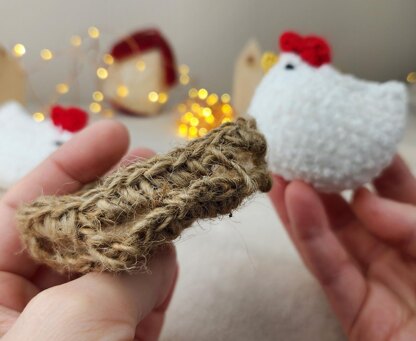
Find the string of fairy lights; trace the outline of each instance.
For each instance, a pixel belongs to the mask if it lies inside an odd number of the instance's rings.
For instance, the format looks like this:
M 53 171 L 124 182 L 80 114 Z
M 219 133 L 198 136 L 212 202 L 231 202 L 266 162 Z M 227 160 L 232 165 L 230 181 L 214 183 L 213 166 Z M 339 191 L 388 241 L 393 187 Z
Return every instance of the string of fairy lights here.
M 95 26 L 89 27 L 85 36 L 77 35 L 72 35 L 69 40 L 72 55 L 75 56 L 74 64 L 81 63 L 81 61 L 89 59 L 87 57 L 91 52 L 95 52 L 96 58 L 93 62 L 93 68 L 95 69 L 96 83 L 96 88 L 91 95 L 91 101 L 88 106 L 88 108 L 91 114 L 100 114 L 104 117 L 114 117 L 114 111 L 110 105 L 106 103 L 106 99 L 102 89 L 102 81 L 109 77 L 109 72 L 108 68 L 114 63 L 114 59 L 112 55 L 107 53 L 101 54 L 99 40 L 102 34 L 99 28 Z M 39 69 L 41 65 L 31 68 L 25 68 L 22 62 L 22 66 L 27 75 L 29 86 L 33 94 L 34 99 L 40 108 L 32 114 L 33 118 L 36 122 L 43 122 L 47 116 L 50 106 L 58 102 L 61 96 L 68 94 L 75 86 L 79 86 L 77 82 L 79 71 L 76 66 L 71 70 L 67 80 L 56 84 L 54 93 L 46 104 L 36 95 L 36 92 L 30 83 L 30 74 Z M 42 62 L 46 63 L 51 61 L 59 56 L 66 56 L 70 55 L 68 50 L 54 51 L 48 48 L 43 48 L 39 53 Z M 148 94 L 148 102 L 164 104 L 169 100 L 169 95 L 164 92 L 150 91 Z M 191 82 L 189 66 L 183 64 L 178 67 L 180 85 L 187 86 Z M 19 59 L 26 55 L 28 51 L 22 43 L 17 43 L 12 47 L 12 52 L 15 57 Z M 116 90 L 117 96 L 121 98 L 127 97 L 131 91 L 125 84 L 120 84 Z M 143 72 L 146 68 L 146 64 L 142 59 L 135 64 L 137 72 Z
M 46 104 L 36 96 L 36 92 L 31 85 L 28 77 L 29 87 L 32 91 L 35 99 L 41 108 L 33 113 L 33 119 L 37 122 L 43 122 L 48 115 L 49 108 L 58 102 L 61 97 L 72 91 L 80 92 L 78 78 L 80 71 L 78 64 L 88 59 L 88 55 L 93 52 L 95 56 L 92 62 L 96 80 L 96 88 L 92 93 L 88 108 L 91 114 L 100 114 L 104 117 L 109 118 L 114 116 L 114 111 L 110 104 L 106 104 L 106 99 L 102 89 L 102 81 L 109 77 L 109 68 L 114 62 L 113 55 L 106 53 L 101 53 L 99 40 L 102 34 L 99 28 L 95 26 L 90 26 L 85 35 L 72 35 L 69 40 L 70 48 L 75 59 L 73 67 L 66 81 L 56 84 L 55 92 Z M 177 131 L 180 136 L 190 139 L 203 136 L 209 131 L 223 123 L 232 121 L 236 114 L 231 104 L 231 97 L 227 93 L 220 95 L 209 93 L 207 89 L 193 87 L 189 89 L 187 99 L 176 107 L 180 115 L 177 126 Z M 42 63 L 47 63 L 60 56 L 68 56 L 68 50 L 54 51 L 48 48 L 43 48 L 39 53 Z M 275 53 L 266 50 L 261 57 L 261 67 L 265 73 L 276 63 L 277 57 Z M 179 82 L 183 87 L 191 85 L 190 69 L 188 65 L 183 64 L 178 66 Z M 149 102 L 164 104 L 169 100 L 169 95 L 164 92 L 150 91 L 147 98 Z M 27 48 L 21 43 L 16 43 L 12 49 L 13 55 L 19 59 L 27 54 Z M 123 98 L 129 96 L 130 90 L 125 84 L 120 84 L 116 91 L 118 97 Z M 416 71 L 412 71 L 407 75 L 406 80 L 409 84 L 416 84 Z M 137 72 L 143 72 L 146 68 L 146 63 L 140 59 L 135 65 Z M 28 76 L 30 70 L 24 68 Z M 37 65 L 36 70 L 42 66 Z
M 231 99 L 230 95 L 225 93 L 219 96 L 215 93 L 209 93 L 205 88 L 191 88 L 188 92 L 188 99 L 184 102 L 178 105 L 177 109 L 180 114 L 181 112 L 181 117 L 178 123 L 177 131 L 179 136 L 190 139 L 204 136 L 212 129 L 226 122 L 230 122 L 234 119 L 235 113 L 233 108 L 230 103 Z

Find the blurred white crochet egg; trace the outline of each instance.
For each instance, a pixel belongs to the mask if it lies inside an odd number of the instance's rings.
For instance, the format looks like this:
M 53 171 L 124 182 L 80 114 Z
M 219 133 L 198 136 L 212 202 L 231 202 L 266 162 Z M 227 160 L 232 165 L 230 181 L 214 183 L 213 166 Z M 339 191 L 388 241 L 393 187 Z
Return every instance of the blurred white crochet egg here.
M 282 176 L 287 180 L 299 179 L 309 183 L 322 192 L 337 192 L 347 189 L 353 189 L 369 182 L 378 175 L 391 161 L 404 132 L 408 107 L 407 90 L 404 84 L 394 81 L 380 83 L 361 80 L 349 75 L 342 74 L 329 64 L 330 60 L 329 47 L 323 39 L 316 37 L 303 37 L 291 32 L 281 36 L 280 44 L 283 51 L 278 61 L 265 76 L 256 90 L 248 111 L 257 121 L 259 128 L 264 134 L 268 142 L 269 154 L 269 163 L 272 171 Z

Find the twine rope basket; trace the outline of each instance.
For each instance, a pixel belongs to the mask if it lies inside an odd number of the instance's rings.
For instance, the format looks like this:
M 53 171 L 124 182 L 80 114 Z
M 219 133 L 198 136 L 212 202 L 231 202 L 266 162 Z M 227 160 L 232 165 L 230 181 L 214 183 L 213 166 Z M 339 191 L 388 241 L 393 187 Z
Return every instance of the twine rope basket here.
M 266 140 L 257 130 L 254 120 L 239 119 L 234 123 L 225 123 L 202 138 L 192 141 L 184 147 L 177 148 L 165 155 L 159 155 L 145 161 L 138 161 L 105 177 L 92 187 L 72 195 L 41 197 L 19 209 L 18 224 L 23 242 L 31 256 L 36 260 L 62 272 L 86 273 L 91 271 L 132 272 L 145 270 L 148 257 L 155 248 L 174 240 L 197 219 L 212 218 L 230 213 L 248 197 L 257 191 L 266 192 L 271 189 L 271 180 L 265 159 L 266 151 Z

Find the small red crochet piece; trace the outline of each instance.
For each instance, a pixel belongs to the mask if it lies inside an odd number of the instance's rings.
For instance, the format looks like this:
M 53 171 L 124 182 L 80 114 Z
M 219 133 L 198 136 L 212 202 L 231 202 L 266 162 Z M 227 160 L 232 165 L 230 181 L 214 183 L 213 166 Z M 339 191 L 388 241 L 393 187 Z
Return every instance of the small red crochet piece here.
M 331 62 L 331 50 L 329 45 L 326 40 L 320 37 L 316 36 L 302 36 L 295 32 L 288 31 L 282 34 L 279 42 L 281 51 L 286 52 L 292 52 L 297 54 L 306 62 L 312 66 L 319 67 L 324 64 Z
M 85 111 L 81 109 L 76 107 L 72 107 L 66 108 L 59 106 L 53 106 L 51 109 L 51 118 L 54 125 L 64 130 L 74 133 L 84 128 L 88 121 L 88 115 Z

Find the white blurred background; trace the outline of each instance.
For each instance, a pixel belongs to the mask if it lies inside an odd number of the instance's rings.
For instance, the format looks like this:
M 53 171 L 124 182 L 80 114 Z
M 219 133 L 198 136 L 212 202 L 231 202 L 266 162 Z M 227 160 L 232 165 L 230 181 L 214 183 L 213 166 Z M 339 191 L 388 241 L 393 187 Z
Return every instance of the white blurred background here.
M 39 53 L 41 49 L 61 50 L 69 47 L 69 38 L 75 34 L 84 34 L 90 25 L 95 25 L 101 29 L 104 48 L 109 48 L 115 40 L 135 30 L 152 26 L 159 27 L 174 47 L 178 61 L 189 65 L 198 85 L 217 92 L 231 91 L 234 61 L 249 38 L 254 37 L 258 39 L 263 49 L 276 50 L 278 37 L 282 31 L 289 29 L 296 30 L 303 34 L 314 33 L 325 36 L 333 46 L 334 62 L 341 70 L 372 80 L 400 79 L 404 81 L 408 73 L 416 70 L 416 0 L 216 0 L 87 0 L 60 1 L 56 0 L 0 0 L 0 43 L 10 49 L 16 43 L 23 43 L 28 50 L 22 61 L 27 66 L 35 65 L 40 61 Z M 67 58 L 59 57 L 32 74 L 31 78 L 40 97 L 48 97 L 57 83 L 64 81 L 68 71 Z M 94 71 L 83 75 L 81 79 L 86 99 L 94 85 Z

